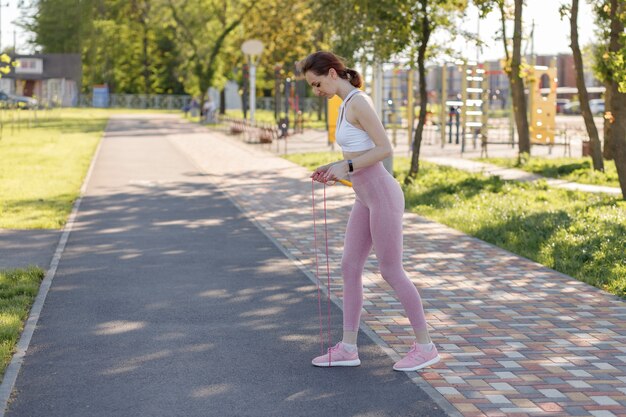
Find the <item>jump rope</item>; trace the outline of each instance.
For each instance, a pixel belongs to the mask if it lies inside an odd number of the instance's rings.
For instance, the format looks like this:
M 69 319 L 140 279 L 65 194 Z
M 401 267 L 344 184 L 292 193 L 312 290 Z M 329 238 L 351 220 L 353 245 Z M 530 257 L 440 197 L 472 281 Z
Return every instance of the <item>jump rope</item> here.
M 332 358 L 332 353 L 330 349 L 331 339 L 331 303 L 330 294 L 331 290 L 330 283 L 330 269 L 329 258 L 328 237 L 327 222 L 326 185 L 324 181 L 323 186 L 323 209 L 324 231 L 325 248 L 327 279 L 327 318 L 328 340 L 328 366 L 331 366 Z M 317 246 L 317 233 L 316 216 L 315 193 L 315 180 L 312 178 L 312 209 L 314 236 L 314 244 L 315 260 L 317 284 L 318 304 L 320 335 L 320 340 L 321 354 L 324 355 L 324 343 L 322 315 L 321 294 L 319 267 L 319 260 Z M 342 184 L 352 188 L 352 183 L 346 180 L 337 180 Z

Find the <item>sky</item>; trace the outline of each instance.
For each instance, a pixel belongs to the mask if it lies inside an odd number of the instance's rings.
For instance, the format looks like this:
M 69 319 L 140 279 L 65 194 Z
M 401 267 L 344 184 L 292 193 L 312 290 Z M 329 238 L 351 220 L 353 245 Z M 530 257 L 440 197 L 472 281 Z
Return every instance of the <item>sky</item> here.
M 564 3 L 571 4 L 571 0 L 526 0 L 523 11 L 524 25 L 524 33 L 529 34 L 533 19 L 535 24 L 534 48 L 537 55 L 555 55 L 562 52 L 571 53 L 569 46 L 569 35 L 570 31 L 568 18 L 561 20 L 559 12 L 560 5 Z M 470 6 L 463 26 L 465 30 L 475 33 L 479 29 L 480 36 L 488 45 L 483 48 L 479 57 L 481 61 L 496 60 L 502 58 L 504 54 L 502 40 L 494 40 L 496 34 L 501 26 L 499 12 L 492 12 L 477 25 L 478 13 L 476 7 Z M 591 6 L 584 0 L 580 0 L 578 21 L 579 33 L 579 43 L 581 47 L 591 42 L 594 38 L 594 20 Z M 467 51 L 467 59 L 476 60 L 476 47 L 472 44 L 466 44 L 462 40 L 455 45 L 458 51 Z M 513 21 L 507 29 L 507 36 L 512 37 Z M 526 52 L 531 53 L 531 46 L 528 44 Z M 527 47 L 522 43 L 522 52 Z
M 13 46 L 14 38 L 14 30 L 17 49 L 19 53 L 30 52 L 31 47 L 27 45 L 28 35 L 24 30 L 13 23 L 21 17 L 21 11 L 17 8 L 18 0 L 0 0 L 0 11 L 1 15 L 0 24 L 0 47 L 3 49 L 8 46 Z

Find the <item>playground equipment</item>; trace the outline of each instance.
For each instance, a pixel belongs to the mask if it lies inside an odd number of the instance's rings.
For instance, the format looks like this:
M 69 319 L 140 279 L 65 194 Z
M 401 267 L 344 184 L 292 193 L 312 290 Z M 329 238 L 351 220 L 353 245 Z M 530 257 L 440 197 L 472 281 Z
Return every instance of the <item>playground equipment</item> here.
M 464 63 L 462 66 L 462 97 L 461 112 L 462 134 L 461 152 L 465 151 L 467 133 L 471 133 L 473 147 L 476 148 L 478 136 L 486 136 L 486 119 L 483 117 L 487 114 L 486 104 L 483 98 L 484 90 L 485 70 L 476 63 Z
M 549 67 L 543 66 L 531 66 L 526 77 L 528 83 L 530 111 L 529 126 L 532 144 L 545 145 L 554 146 L 555 142 L 556 88 L 557 89 L 556 63 L 554 59 Z M 549 88 L 548 93 L 541 93 L 544 88 Z
M 401 123 L 401 116 L 398 110 L 401 100 L 401 93 L 399 83 L 399 79 L 401 71 L 397 64 L 392 71 L 390 98 L 389 106 L 391 111 L 389 119 L 392 130 L 392 143 L 394 147 L 397 146 L 397 130 Z M 411 96 L 412 90 L 407 91 L 407 96 Z
M 486 70 L 483 65 L 472 62 L 457 61 L 453 66 L 446 63 L 442 67 L 442 81 L 441 96 L 445 105 L 440 108 L 439 120 L 442 127 L 440 134 L 441 147 L 447 142 L 452 143 L 455 135 L 455 143 L 461 145 L 461 152 L 465 152 L 468 141 L 471 140 L 475 149 L 480 138 L 482 154 L 486 156 L 487 144 L 509 144 L 514 147 L 514 123 L 512 109 L 508 108 L 508 115 L 490 118 L 489 97 L 489 77 L 504 75 L 503 70 Z M 531 144 L 553 146 L 557 144 L 555 140 L 557 133 L 555 125 L 556 105 L 556 62 L 554 59 L 550 66 L 527 66 L 524 77 L 528 86 L 529 120 Z M 448 96 L 447 84 L 449 67 L 461 73 L 459 100 L 445 100 Z M 569 142 L 565 139 L 564 145 L 568 146 Z
M 458 61 L 441 66 L 441 90 L 428 92 L 429 108 L 422 138 L 427 145 L 439 140 L 442 148 L 447 143 L 460 145 L 460 152 L 467 152 L 469 144 L 475 149 L 481 146 L 482 154 L 486 156 L 488 144 L 508 145 L 514 147 L 516 143 L 515 125 L 506 75 L 500 67 L 476 62 Z M 378 108 L 384 125 L 389 129 L 390 138 L 395 147 L 397 133 L 404 129 L 408 137 L 408 148 L 410 153 L 412 147 L 416 105 L 414 70 L 407 68 L 400 68 L 396 65 L 382 76 L 382 70 L 373 71 L 371 92 L 374 103 Z M 556 145 L 569 145 L 567 135 L 556 129 L 556 66 L 556 60 L 549 66 L 526 66 L 524 77 L 527 83 L 531 145 L 546 145 L 552 147 Z M 328 101 L 329 144 L 334 143 L 335 125 L 341 100 L 336 97 Z M 429 110 L 435 110 L 434 116 Z
M 335 136 L 337 119 L 340 105 L 341 105 L 342 101 L 339 96 L 335 95 L 328 101 L 327 108 L 328 115 L 327 119 L 328 131 L 328 142 L 334 149 L 334 144 L 336 140 Z
M 444 126 L 448 125 L 448 143 L 452 143 L 453 126 L 456 127 L 456 144 L 461 144 L 461 152 L 465 151 L 468 134 L 471 135 L 473 147 L 476 148 L 478 138 L 486 138 L 488 102 L 486 98 L 487 89 L 486 72 L 483 66 L 474 62 L 458 61 L 456 65 L 461 74 L 461 85 L 460 100 L 447 100 L 448 92 L 448 64 L 444 63 L 442 67 L 442 89 L 441 93 L 442 101 L 446 105 L 440 107 L 441 142 L 441 146 L 444 147 L 446 134 Z M 446 124 L 446 114 L 449 118 Z

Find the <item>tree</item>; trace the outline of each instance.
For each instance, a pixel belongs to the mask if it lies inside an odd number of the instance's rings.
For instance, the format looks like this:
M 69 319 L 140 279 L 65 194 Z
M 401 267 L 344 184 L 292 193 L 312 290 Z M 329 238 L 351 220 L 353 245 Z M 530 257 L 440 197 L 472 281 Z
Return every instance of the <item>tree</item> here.
M 150 69 L 151 63 L 151 57 L 149 44 L 151 35 L 151 29 L 149 26 L 151 4 L 150 0 L 131 0 L 130 4 L 132 15 L 132 20 L 138 24 L 139 28 L 141 43 L 141 61 L 143 84 L 143 92 L 147 94 L 151 92 L 151 73 Z
M 510 61 L 510 70 L 507 74 L 511 85 L 512 96 L 514 115 L 518 132 L 519 144 L 519 154 L 530 154 L 530 141 L 529 128 L 527 116 L 527 106 L 524 88 L 524 83 L 520 73 L 521 67 L 521 49 L 522 27 L 522 20 L 523 0 L 514 0 L 514 17 L 513 46 L 512 54 L 509 58 L 507 50 L 507 61 Z M 505 15 L 501 14 L 503 20 Z M 503 38 L 506 38 L 503 32 Z
M 92 12 L 95 0 L 36 0 L 31 3 L 30 8 L 34 12 L 32 16 L 27 16 L 21 24 L 25 28 L 34 33 L 33 44 L 39 48 L 43 53 L 80 53 L 82 49 L 82 41 L 86 32 L 88 32 L 92 19 Z
M 596 74 L 605 84 L 607 88 L 605 98 L 606 107 L 605 122 L 611 127 L 605 131 L 605 147 L 610 145 L 616 167 L 623 196 L 626 200 L 626 36 L 625 32 L 626 22 L 626 4 L 620 0 L 594 0 L 593 4 L 602 44 L 598 47 L 599 58 L 596 62 Z
M 378 8 L 378 14 L 383 21 L 387 22 L 383 30 L 379 30 L 378 43 L 374 45 L 375 50 L 379 50 L 389 54 L 405 54 L 409 59 L 409 64 L 413 69 L 417 63 L 419 87 L 420 108 L 417 125 L 411 145 L 411 162 L 409 171 L 405 181 L 406 185 L 411 184 L 419 172 L 419 160 L 424 127 L 426 122 L 428 98 L 426 80 L 426 61 L 435 55 L 437 50 L 432 46 L 432 36 L 435 31 L 440 30 L 446 31 L 451 36 L 456 36 L 454 20 L 460 12 L 466 9 L 467 4 L 466 0 L 419 0 L 410 2 L 400 1 L 390 6 L 385 2 L 373 2 Z M 393 42 L 388 41 L 393 38 Z
M 428 56 L 430 46 L 431 36 L 436 29 L 442 28 L 452 31 L 452 17 L 457 12 L 464 10 L 468 4 L 464 1 L 426 0 L 419 0 L 417 10 L 414 10 L 416 18 L 412 25 L 412 31 L 415 35 L 414 44 L 417 50 L 417 59 L 419 86 L 420 108 L 418 120 L 418 125 L 415 131 L 412 143 L 411 158 L 411 163 L 408 175 L 405 179 L 405 184 L 410 184 L 418 174 L 419 170 L 419 158 L 423 132 L 426 120 L 428 99 L 426 85 L 426 73 L 425 62 Z M 442 97 L 442 101 L 446 99 Z
M 187 63 L 185 69 L 189 76 L 193 76 L 192 80 L 187 80 L 186 85 L 187 90 L 200 95 L 203 102 L 208 88 L 214 85 L 216 75 L 220 73 L 221 54 L 232 33 L 258 4 L 252 0 L 246 2 L 233 0 L 228 1 L 212 0 L 167 0 L 169 11 L 174 22 L 182 54 L 186 57 Z
M 292 72 L 296 63 L 324 44 L 315 39 L 323 23 L 314 14 L 315 10 L 308 1 L 295 2 L 291 0 L 263 0 L 263 13 L 252 13 L 242 22 L 241 29 L 235 36 L 235 45 L 233 59 L 234 63 L 241 63 L 244 57 L 239 46 L 247 39 L 257 39 L 263 42 L 264 50 L 260 57 L 258 67 L 259 75 L 267 74 L 265 81 L 268 88 L 272 88 L 274 80 L 274 67 L 278 64 Z M 260 88 L 263 84 L 263 80 L 260 80 Z
M 171 21 L 165 20 L 161 23 L 155 23 L 161 30 L 153 31 L 154 39 L 153 44 L 151 44 L 151 57 L 150 67 L 152 76 L 151 79 L 151 92 L 155 94 L 185 94 L 185 88 L 182 82 L 184 78 L 180 75 L 181 59 L 175 35 L 175 29 Z
M 444 30 L 454 34 L 453 22 L 457 14 L 465 9 L 467 4 L 466 0 L 360 0 L 343 1 L 338 4 L 329 0 L 320 1 L 320 13 L 335 31 L 336 37 L 333 41 L 334 48 L 357 60 L 365 59 L 370 62 L 383 62 L 391 57 L 405 55 L 409 60 L 409 66 L 414 67 L 417 63 L 421 106 L 417 126 L 412 143 L 411 166 L 404 183 L 411 183 L 419 171 L 419 159 L 422 137 L 427 113 L 426 60 L 436 52 L 432 47 L 432 34 L 437 30 Z M 350 16 L 349 24 L 340 20 L 344 16 Z M 330 7 L 330 3 L 337 6 Z
M 510 5 L 507 0 L 474 0 L 474 2 L 481 12 L 481 17 L 485 16 L 495 8 L 499 10 L 501 18 L 501 36 L 504 48 L 506 64 L 504 70 L 508 77 L 512 94 L 513 108 L 514 116 L 518 134 L 519 141 L 518 148 L 520 154 L 530 154 L 530 141 L 529 126 L 527 114 L 527 104 L 524 89 L 524 83 L 521 74 L 522 65 L 521 54 L 522 26 L 523 4 L 524 0 L 514 0 L 513 7 L 513 12 L 514 26 L 512 40 L 512 53 L 509 52 L 509 39 L 506 34 L 506 22 L 511 18 Z
M 330 43 L 334 52 L 358 62 L 364 60 L 369 63 L 384 62 L 394 55 L 407 50 L 411 41 L 411 24 L 416 19 L 411 13 L 416 7 L 417 0 L 408 1 L 396 0 L 346 0 L 339 2 L 332 0 L 321 0 L 316 3 L 316 15 L 325 22 L 326 38 Z
M 592 158 L 594 170 L 600 171 L 604 171 L 604 165 L 600 139 L 598 133 L 589 104 L 589 100 L 584 78 L 583 61 L 578 39 L 578 28 L 577 21 L 579 6 L 579 0 L 573 0 L 569 8 L 565 5 L 561 7 L 561 15 L 563 16 L 569 13 L 570 25 L 570 46 L 573 52 L 574 64 L 576 72 L 576 81 L 582 114 L 590 141 Z
M 107 83 L 111 92 L 140 93 L 182 93 L 182 87 L 178 78 L 179 56 L 174 44 L 171 23 L 162 18 L 162 0 L 34 0 L 30 6 L 31 14 L 23 19 L 21 25 L 35 33 L 34 42 L 36 49 L 46 53 L 81 53 L 83 65 L 83 90 L 88 92 L 93 84 Z
M 157 28 L 149 28 L 141 21 L 150 19 L 145 15 L 147 10 L 146 1 L 131 1 L 111 0 L 92 3 L 91 20 L 87 25 L 82 42 L 83 80 L 83 87 L 87 92 L 93 84 L 107 83 L 111 92 L 138 93 L 152 93 L 151 84 L 152 71 L 146 58 L 151 54 L 151 45 Z

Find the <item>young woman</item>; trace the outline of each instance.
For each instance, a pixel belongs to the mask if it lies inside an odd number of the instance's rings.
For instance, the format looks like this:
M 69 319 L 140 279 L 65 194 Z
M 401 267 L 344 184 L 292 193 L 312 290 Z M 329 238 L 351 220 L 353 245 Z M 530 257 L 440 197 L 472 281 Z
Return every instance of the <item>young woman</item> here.
M 413 371 L 432 365 L 440 360 L 437 350 L 429 336 L 421 299 L 416 288 L 406 275 L 402 265 L 403 240 L 402 233 L 402 218 L 404 211 L 404 196 L 398 183 L 384 168 L 382 161 L 391 155 L 392 148 L 383 126 L 376 113 L 371 99 L 358 88 L 362 85 L 361 76 L 354 70 L 349 68 L 333 53 L 320 51 L 309 55 L 302 63 L 302 72 L 316 95 L 330 98 L 337 95 L 344 99 L 339 111 L 336 130 L 336 141 L 342 148 L 344 160 L 317 168 L 311 177 L 318 182 L 329 182 L 350 178 L 356 197 L 347 226 L 342 259 L 343 293 L 343 339 L 324 355 L 314 358 L 312 364 L 319 367 L 338 366 L 360 366 L 357 345 L 357 338 L 363 301 L 362 272 L 369 252 L 374 248 L 383 278 L 391 285 L 405 310 L 415 333 L 416 340 L 408 354 L 393 366 L 397 371 Z

